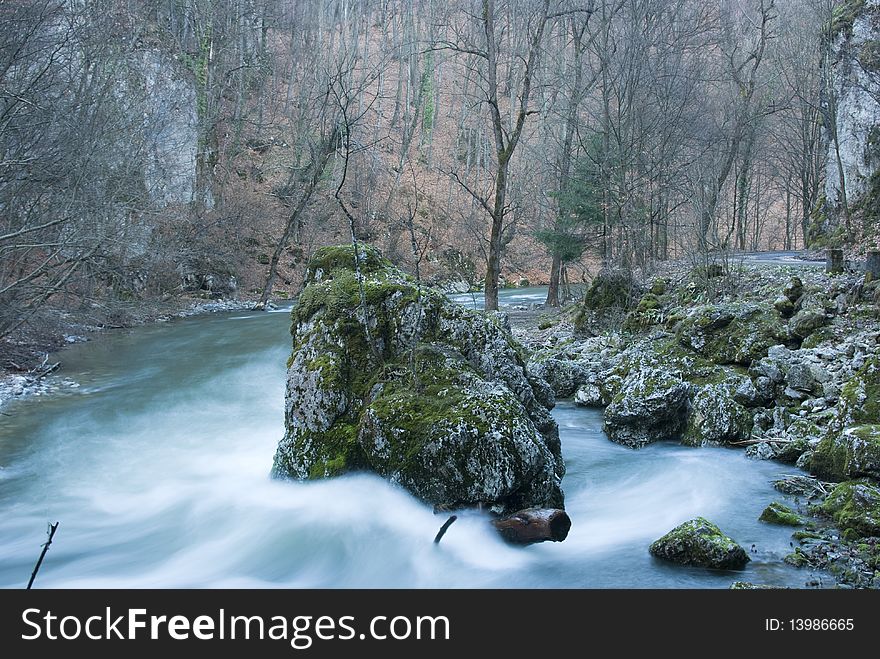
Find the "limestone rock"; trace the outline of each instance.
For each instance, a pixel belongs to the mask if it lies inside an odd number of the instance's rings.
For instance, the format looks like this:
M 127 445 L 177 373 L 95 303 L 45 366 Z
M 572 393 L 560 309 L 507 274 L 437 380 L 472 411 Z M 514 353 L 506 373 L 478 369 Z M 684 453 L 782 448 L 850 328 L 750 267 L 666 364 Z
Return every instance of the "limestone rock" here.
M 682 440 L 682 444 L 694 446 L 717 445 L 746 440 L 750 437 L 753 424 L 753 415 L 733 398 L 737 386 L 732 383 L 723 383 L 699 387 L 691 401 L 691 408 Z
M 785 341 L 786 333 L 779 314 L 771 305 L 735 302 L 723 304 L 696 306 L 678 326 L 677 336 L 682 345 L 691 349 L 716 364 L 740 364 L 748 366 L 766 355 L 770 347 Z
M 659 558 L 684 565 L 722 569 L 742 569 L 750 559 L 745 550 L 732 539 L 724 534 L 717 526 L 704 518 L 699 517 L 682 524 L 651 544 L 650 553 Z
M 880 536 L 880 489 L 874 483 L 867 481 L 849 481 L 840 484 L 833 490 L 818 508 L 819 511 L 832 517 L 844 534 L 857 537 Z
M 604 429 L 612 441 L 634 448 L 639 448 L 655 441 L 677 437 L 684 426 L 688 386 L 682 379 L 661 368 L 647 368 L 631 372 L 624 381 L 620 390 L 604 412 Z
M 437 507 L 450 508 L 480 505 L 505 514 L 532 507 L 563 508 L 561 480 L 564 473 L 557 428 L 547 408 L 549 389 L 527 372 L 518 348 L 500 316 L 473 312 L 448 300 L 442 293 L 419 286 L 367 245 L 358 247 L 362 290 L 355 273 L 352 246 L 320 248 L 309 264 L 305 286 L 292 313 L 293 348 L 288 369 L 285 415 L 286 433 L 275 454 L 273 475 L 312 480 L 359 470 L 375 471 Z

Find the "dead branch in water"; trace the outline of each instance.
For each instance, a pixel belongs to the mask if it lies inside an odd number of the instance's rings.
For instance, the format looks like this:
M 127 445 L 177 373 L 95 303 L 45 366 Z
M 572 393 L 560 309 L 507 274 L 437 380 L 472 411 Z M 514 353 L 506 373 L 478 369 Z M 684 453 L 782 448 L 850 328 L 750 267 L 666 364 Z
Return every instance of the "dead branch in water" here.
M 450 526 L 457 520 L 457 515 L 451 515 L 442 526 L 435 537 L 434 544 L 438 544 L 441 540 Z
M 47 531 L 48 535 L 48 541 L 42 545 L 42 550 L 37 562 L 32 573 L 29 581 L 27 585 L 27 589 L 31 589 L 35 579 L 50 545 L 51 545 L 56 531 L 59 525 L 59 522 L 55 522 L 54 524 L 50 524 Z

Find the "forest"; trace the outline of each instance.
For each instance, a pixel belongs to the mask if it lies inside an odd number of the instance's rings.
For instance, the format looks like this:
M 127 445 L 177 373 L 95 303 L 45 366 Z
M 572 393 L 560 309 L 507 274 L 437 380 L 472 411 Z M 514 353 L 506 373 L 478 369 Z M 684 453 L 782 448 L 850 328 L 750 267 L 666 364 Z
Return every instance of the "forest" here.
M 4 209 L 0 239 L 0 337 L 56 326 L 69 313 L 95 325 L 127 325 L 150 302 L 182 294 L 249 295 L 261 304 L 295 295 L 309 257 L 318 246 L 356 239 L 377 246 L 396 263 L 434 283 L 484 288 L 488 308 L 496 306 L 497 288 L 523 281 L 550 285 L 547 304 L 559 305 L 561 284 L 585 282 L 599 267 L 631 268 L 670 258 L 704 258 L 708 253 L 863 244 L 874 228 L 837 165 L 851 138 L 837 135 L 834 58 L 863 1 L 789 0 L 706 3 L 688 0 L 399 1 L 131 0 L 124 2 L 31 0 L 2 4 L 2 97 L 0 193 Z M 869 75 L 875 75 L 868 47 L 859 54 Z

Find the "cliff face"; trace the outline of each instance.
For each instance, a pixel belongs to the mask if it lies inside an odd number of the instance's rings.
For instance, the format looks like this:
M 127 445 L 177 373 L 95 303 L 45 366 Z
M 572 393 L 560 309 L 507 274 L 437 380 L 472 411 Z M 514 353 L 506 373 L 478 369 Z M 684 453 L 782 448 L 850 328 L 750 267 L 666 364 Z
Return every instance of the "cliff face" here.
M 825 192 L 826 202 L 825 215 L 817 218 L 812 231 L 813 242 L 826 244 L 840 241 L 844 235 L 846 222 L 843 189 L 856 232 L 868 215 L 873 216 L 880 192 L 880 85 L 880 0 L 848 0 L 835 7 L 831 27 L 830 57 L 827 64 L 830 68 L 824 102 L 825 107 L 827 159 Z
M 194 77 L 169 54 L 156 48 L 139 52 L 132 68 L 141 81 L 138 87 L 144 92 L 139 101 L 143 118 L 141 126 L 144 149 L 142 154 L 144 182 L 149 201 L 158 206 L 189 203 L 193 200 L 196 187 L 196 162 L 198 143 L 198 123 L 196 91 Z

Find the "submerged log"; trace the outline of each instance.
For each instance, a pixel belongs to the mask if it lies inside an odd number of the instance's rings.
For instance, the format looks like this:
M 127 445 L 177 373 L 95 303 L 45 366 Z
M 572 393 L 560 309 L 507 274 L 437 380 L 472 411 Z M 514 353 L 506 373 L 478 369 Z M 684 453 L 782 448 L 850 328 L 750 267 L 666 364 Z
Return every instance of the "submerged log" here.
M 571 521 L 567 513 L 560 509 L 544 509 L 532 508 L 519 511 L 509 516 L 491 521 L 493 525 L 507 542 L 514 544 L 529 544 L 547 541 L 562 542 L 567 536 L 571 525 Z

